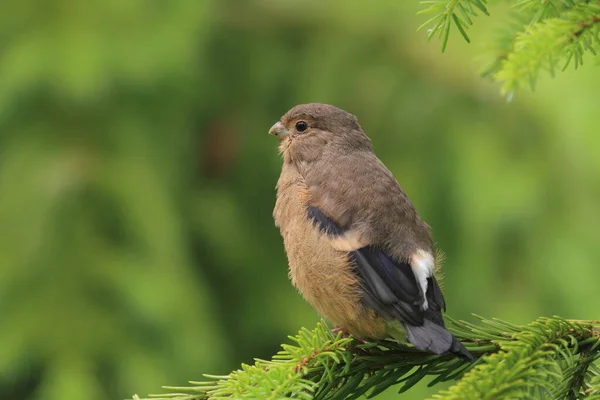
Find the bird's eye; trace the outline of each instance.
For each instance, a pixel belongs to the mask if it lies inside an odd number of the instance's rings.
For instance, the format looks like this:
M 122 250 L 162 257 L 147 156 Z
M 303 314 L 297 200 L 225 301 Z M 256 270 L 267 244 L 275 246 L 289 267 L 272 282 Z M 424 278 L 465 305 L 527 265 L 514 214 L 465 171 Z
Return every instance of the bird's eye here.
M 296 130 L 299 132 L 303 132 L 308 128 L 308 124 L 304 121 L 298 121 L 295 125 Z

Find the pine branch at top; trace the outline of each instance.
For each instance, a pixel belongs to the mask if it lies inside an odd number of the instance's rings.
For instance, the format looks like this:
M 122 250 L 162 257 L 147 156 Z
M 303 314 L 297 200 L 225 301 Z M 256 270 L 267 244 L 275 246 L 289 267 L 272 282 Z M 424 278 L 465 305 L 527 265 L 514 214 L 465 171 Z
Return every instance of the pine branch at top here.
M 554 75 L 556 68 L 566 69 L 571 63 L 576 68 L 582 64 L 585 53 L 596 55 L 600 48 L 600 1 L 576 5 L 555 18 L 550 18 L 527 27 L 521 32 L 516 35 L 512 50 L 507 55 L 505 60 L 501 63 L 499 71 L 495 75 L 495 79 L 503 83 L 502 88 L 505 93 L 509 93 L 520 87 L 523 83 L 527 83 L 533 88 L 540 70 L 548 71 Z
M 499 40 L 494 45 L 495 60 L 482 72 L 502 84 L 502 92 L 510 96 L 523 85 L 528 85 L 533 89 L 541 71 L 549 71 L 553 76 L 556 70 L 564 70 L 572 65 L 577 69 L 582 63 L 586 54 L 596 55 L 600 49 L 600 0 L 514 0 L 512 4 L 514 12 L 512 18 L 505 23 L 499 35 Z M 489 14 L 486 1 L 437 0 L 420 2 L 427 7 L 418 14 L 433 14 L 433 16 L 417 29 L 428 27 L 429 32 L 428 39 L 438 35 L 442 43 L 442 52 L 446 49 L 451 27 L 455 26 L 467 42 L 471 42 L 465 31 L 474 23 L 473 19 L 480 11 Z
M 205 375 L 208 381 L 192 383 L 191 387 L 164 387 L 176 393 L 157 396 L 163 399 L 179 400 L 198 399 L 280 399 L 293 397 L 303 399 L 355 399 L 362 395 L 373 397 L 394 385 L 403 393 L 424 378 L 431 378 L 430 386 L 445 381 L 459 381 L 434 397 L 438 399 L 470 399 L 533 396 L 541 391 L 555 398 L 600 393 L 597 377 L 600 373 L 597 363 L 600 353 L 600 323 L 596 321 L 571 321 L 560 318 L 541 318 L 528 325 L 520 326 L 497 320 L 487 320 L 479 317 L 479 324 L 450 320 L 449 328 L 478 359 L 469 364 L 450 355 L 438 356 L 418 351 L 409 346 L 390 341 L 362 344 L 348 337 L 334 336 L 322 322 L 313 330 L 304 329 L 290 338 L 294 343 L 282 345 L 282 350 L 270 360 L 257 359 L 253 365 L 242 365 L 241 369 L 224 376 Z

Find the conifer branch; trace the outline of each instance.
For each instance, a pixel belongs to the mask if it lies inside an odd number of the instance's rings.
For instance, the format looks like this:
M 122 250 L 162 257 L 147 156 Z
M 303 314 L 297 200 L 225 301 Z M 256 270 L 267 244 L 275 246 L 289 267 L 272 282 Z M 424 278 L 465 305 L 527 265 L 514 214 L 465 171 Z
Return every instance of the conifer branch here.
M 418 351 L 412 347 L 391 341 L 360 343 L 350 337 L 334 336 L 323 321 L 313 330 L 303 328 L 297 335 L 289 337 L 295 344 L 287 344 L 270 360 L 255 360 L 254 365 L 242 365 L 241 369 L 224 376 L 205 375 L 208 381 L 191 383 L 191 387 L 164 387 L 175 392 L 151 397 L 170 400 L 213 399 L 287 398 L 314 399 L 355 399 L 362 395 L 373 397 L 392 386 L 398 386 L 400 394 L 425 378 L 431 378 L 430 386 L 445 381 L 458 381 L 455 385 L 435 396 L 436 399 L 518 398 L 543 393 L 553 398 L 578 398 L 583 397 L 600 399 L 600 369 L 597 364 L 600 354 L 600 321 L 572 321 L 559 318 L 541 318 L 526 326 L 515 325 L 495 319 L 490 320 L 479 317 L 479 324 L 449 320 L 449 328 L 476 357 L 474 362 L 468 363 L 449 355 L 438 356 Z
M 502 84 L 502 92 L 510 96 L 524 84 L 528 84 L 533 90 L 540 71 L 548 71 L 553 76 L 556 69 L 565 69 L 572 65 L 576 68 L 582 65 L 585 54 L 596 55 L 600 49 L 600 1 L 596 0 L 517 0 L 512 4 L 517 14 L 505 26 L 498 42 L 495 46 L 496 59 L 483 72 Z M 417 29 L 429 27 L 429 39 L 436 35 L 442 40 L 442 52 L 446 48 L 451 25 L 455 25 L 466 41 L 471 42 L 465 30 L 474 23 L 471 17 L 476 15 L 473 5 L 480 5 L 479 9 L 489 15 L 485 1 L 438 0 L 421 2 L 428 6 L 419 14 L 435 14 Z
M 534 89 L 539 70 L 548 70 L 553 76 L 560 63 L 564 71 L 572 62 L 576 68 L 583 64 L 583 57 L 586 52 L 596 55 L 600 47 L 600 32 L 599 28 L 600 16 L 600 2 L 580 4 L 562 13 L 556 18 L 549 18 L 526 27 L 524 31 L 517 34 L 512 49 L 501 64 L 499 70 L 495 75 L 495 79 L 503 83 L 502 88 L 503 92 L 510 93 L 517 89 L 523 82 L 527 82 Z
M 590 354 L 590 347 L 591 346 L 587 345 L 582 348 L 580 353 L 581 361 L 577 367 L 573 369 L 573 373 L 569 387 L 568 394 L 568 399 L 574 400 L 578 399 L 582 391 L 586 390 L 586 377 L 588 370 L 590 366 L 594 360 L 593 355 Z
M 417 14 L 434 14 L 434 16 L 421 25 L 418 30 L 431 26 L 428 30 L 428 37 L 429 41 L 436 33 L 442 42 L 442 53 L 446 48 L 449 36 L 450 29 L 453 24 L 459 31 L 465 40 L 470 43 L 470 39 L 466 32 L 469 26 L 473 25 L 473 18 L 478 16 L 478 12 L 489 15 L 486 5 L 487 0 L 435 0 L 431 1 L 427 0 L 420 3 L 429 6 Z

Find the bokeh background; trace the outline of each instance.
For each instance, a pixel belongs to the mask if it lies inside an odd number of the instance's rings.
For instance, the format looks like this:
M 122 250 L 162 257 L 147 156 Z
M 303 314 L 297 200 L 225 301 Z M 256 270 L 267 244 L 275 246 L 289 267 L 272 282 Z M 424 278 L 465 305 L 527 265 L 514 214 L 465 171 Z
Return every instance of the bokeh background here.
M 499 96 L 498 85 L 477 76 L 487 47 L 505 21 L 497 17 L 477 19 L 469 46 L 454 31 L 446 54 L 414 29 L 427 19 L 417 15 L 418 1 L 216 0 L 101 0 L 3 2 L 0 28 L 0 399 L 120 399 L 160 392 L 160 385 L 182 385 L 207 373 L 223 374 L 256 357 L 267 358 L 301 326 L 312 327 L 319 318 L 288 283 L 285 253 L 271 215 L 281 161 L 268 128 L 293 104 L 308 102 L 333 103 L 356 114 L 379 155 L 399 179 L 447 255 L 444 286 L 451 316 L 470 319 L 470 312 L 523 324 L 545 314 L 588 319 L 600 317 L 597 301 L 600 211 L 600 73 L 593 59 L 581 70 L 543 78 L 534 93 L 523 89 L 511 103 Z M 403 397 L 420 400 L 434 390 L 421 385 Z M 396 398 L 393 389 L 380 398 Z

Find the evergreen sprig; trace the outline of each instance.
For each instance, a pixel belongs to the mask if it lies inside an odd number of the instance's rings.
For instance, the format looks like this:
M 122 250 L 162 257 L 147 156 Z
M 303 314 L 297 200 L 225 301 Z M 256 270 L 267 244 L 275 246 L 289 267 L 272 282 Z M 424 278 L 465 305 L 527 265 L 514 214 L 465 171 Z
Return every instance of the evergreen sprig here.
M 533 89 L 540 70 L 548 70 L 553 76 L 559 65 L 564 70 L 573 62 L 575 69 L 583 63 L 583 56 L 587 51 L 595 55 L 600 48 L 600 2 L 576 4 L 574 7 L 560 13 L 558 17 L 547 18 L 540 22 L 535 22 L 516 35 L 511 51 L 507 55 L 494 78 L 503 83 L 502 90 L 506 93 L 511 93 L 523 83 L 528 82 Z
M 480 12 L 486 15 L 489 15 L 486 5 L 487 0 L 434 0 L 430 1 L 424 1 L 420 2 L 428 7 L 417 14 L 434 14 L 434 16 L 421 25 L 418 30 L 431 26 L 428 31 L 428 40 L 437 34 L 442 42 L 442 52 L 445 51 L 447 44 L 451 27 L 454 24 L 466 41 L 470 43 L 470 39 L 466 31 L 473 23 L 473 18 L 478 16 Z
M 512 3 L 515 12 L 505 26 L 494 49 L 495 59 L 482 73 L 489 75 L 502 84 L 502 92 L 510 96 L 523 84 L 528 84 L 533 90 L 540 71 L 548 71 L 552 76 L 558 68 L 564 70 L 572 65 L 576 68 L 583 64 L 583 58 L 587 52 L 595 56 L 600 49 L 600 0 L 517 0 Z M 473 24 L 469 10 L 465 5 L 481 3 L 487 15 L 489 14 L 484 2 L 478 2 L 451 0 L 421 2 L 428 7 L 419 13 L 434 13 L 433 17 L 418 28 L 429 27 L 429 39 L 437 33 L 442 41 L 442 50 L 446 49 L 451 24 L 454 23 L 466 41 L 471 42 L 465 30 Z
M 459 381 L 455 385 L 437 394 L 435 399 L 529 398 L 539 396 L 543 398 L 579 398 L 583 396 L 600 399 L 600 370 L 596 362 L 600 356 L 600 321 L 570 321 L 559 317 L 539 319 L 526 326 L 515 325 L 495 319 L 489 320 L 477 316 L 479 324 L 449 320 L 449 328 L 477 358 L 470 364 L 450 355 L 436 356 L 393 341 L 362 343 L 341 335 L 334 336 L 323 321 L 314 330 L 302 329 L 296 336 L 289 336 L 294 344 L 285 344 L 272 360 L 256 359 L 254 365 L 242 365 L 241 369 L 224 376 L 204 375 L 209 381 L 193 382 L 191 387 L 164 387 L 175 392 L 151 397 L 170 400 L 213 399 L 280 399 L 292 397 L 302 399 L 355 399 L 363 395 L 373 397 L 392 386 L 397 385 L 401 394 L 426 377 L 431 377 L 430 386 L 445 381 Z
M 600 355 L 599 346 L 600 342 L 595 335 L 596 328 L 592 325 L 573 322 L 556 317 L 551 319 L 541 318 L 528 325 L 515 330 L 511 340 L 498 342 L 502 351 L 487 356 L 484 363 L 477 366 L 457 384 L 435 398 L 454 399 L 510 398 L 534 397 L 538 395 L 561 400 L 573 392 L 578 399 L 582 389 L 597 373 L 597 367 L 590 368 Z

